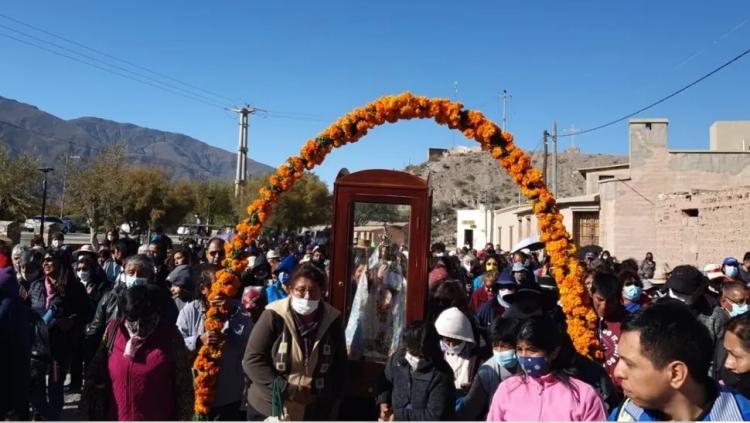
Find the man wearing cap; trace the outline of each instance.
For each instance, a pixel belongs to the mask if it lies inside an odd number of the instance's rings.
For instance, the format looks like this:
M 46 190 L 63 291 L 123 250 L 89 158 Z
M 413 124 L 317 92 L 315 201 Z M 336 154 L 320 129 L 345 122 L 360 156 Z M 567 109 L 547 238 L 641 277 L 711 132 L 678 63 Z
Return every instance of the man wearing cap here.
M 708 279 L 695 267 L 688 265 L 682 265 L 674 267 L 665 285 L 666 296 L 659 301 L 677 301 L 687 305 L 701 322 L 708 326 L 710 317 L 713 313 L 713 309 L 705 295 L 705 291 L 708 284 Z
M 722 268 L 723 272 L 727 277 L 729 279 L 733 281 L 740 281 L 740 264 L 736 258 L 730 257 L 726 257 L 722 263 Z

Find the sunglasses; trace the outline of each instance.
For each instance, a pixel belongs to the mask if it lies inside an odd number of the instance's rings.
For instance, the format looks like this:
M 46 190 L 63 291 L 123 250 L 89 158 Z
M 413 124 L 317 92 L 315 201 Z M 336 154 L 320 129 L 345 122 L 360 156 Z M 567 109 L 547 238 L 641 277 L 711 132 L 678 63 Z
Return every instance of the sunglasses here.
M 46 263 L 52 262 L 55 260 L 51 257 L 44 257 L 43 262 Z

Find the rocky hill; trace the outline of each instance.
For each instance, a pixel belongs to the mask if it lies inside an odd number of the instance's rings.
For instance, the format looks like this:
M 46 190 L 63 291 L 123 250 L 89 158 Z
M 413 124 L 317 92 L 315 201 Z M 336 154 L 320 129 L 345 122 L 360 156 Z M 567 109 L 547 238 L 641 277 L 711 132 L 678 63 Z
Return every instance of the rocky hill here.
M 406 171 L 424 178 L 428 178 L 433 191 L 433 216 L 432 239 L 442 241 L 449 245 L 455 245 L 456 229 L 456 209 L 476 209 L 483 200 L 497 209 L 513 205 L 519 203 L 519 191 L 516 185 L 491 156 L 485 152 L 474 150 L 452 150 L 421 164 L 407 167 Z M 576 170 L 580 168 L 626 163 L 628 160 L 627 156 L 621 156 L 597 154 L 585 154 L 576 149 L 570 149 L 558 153 L 559 197 L 581 195 L 585 193 L 584 179 Z M 534 166 L 541 169 L 543 165 L 543 152 L 530 152 Z M 552 173 L 552 157 L 550 153 L 548 172 Z M 520 202 L 526 201 L 521 197 Z
M 44 165 L 62 169 L 65 155 L 71 153 L 84 160 L 97 154 L 106 146 L 116 142 L 127 143 L 128 163 L 160 166 L 176 179 L 182 178 L 199 179 L 211 178 L 222 179 L 233 179 L 235 174 L 236 158 L 234 153 L 214 147 L 194 138 L 181 134 L 140 127 L 133 124 L 123 123 L 92 117 L 85 117 L 69 120 L 64 120 L 28 104 L 0 97 L 0 143 L 10 150 L 11 154 L 31 153 L 39 157 Z M 273 170 L 264 164 L 248 159 L 248 172 L 253 176 Z

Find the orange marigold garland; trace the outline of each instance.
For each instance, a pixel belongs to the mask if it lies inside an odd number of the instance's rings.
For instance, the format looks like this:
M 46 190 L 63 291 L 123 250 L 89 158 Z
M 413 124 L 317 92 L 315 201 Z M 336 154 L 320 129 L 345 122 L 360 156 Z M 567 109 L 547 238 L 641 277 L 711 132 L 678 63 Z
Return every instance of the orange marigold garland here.
M 321 163 L 333 149 L 357 141 L 374 127 L 404 119 L 431 118 L 438 123 L 460 131 L 467 137 L 479 142 L 482 149 L 489 152 L 508 173 L 531 202 L 539 224 L 540 236 L 551 259 L 554 277 L 559 286 L 562 306 L 567 318 L 568 331 L 578 352 L 591 357 L 600 357 L 599 345 L 595 331 L 597 317 L 581 280 L 583 272 L 576 257 L 576 248 L 563 224 L 563 220 L 555 200 L 543 181 L 542 172 L 532 167 L 529 157 L 514 144 L 512 134 L 502 131 L 496 124 L 477 111 L 463 109 L 463 104 L 444 99 L 415 96 L 408 92 L 395 96 L 384 96 L 340 118 L 315 138 L 306 142 L 300 150 L 300 155 L 291 157 L 268 179 L 268 185 L 260 190 L 259 197 L 247 207 L 249 217 L 237 225 L 237 234 L 226 245 L 227 258 L 224 263 L 225 269 L 219 271 L 209 294 L 209 302 L 221 296 L 234 297 L 240 286 L 239 276 L 247 266 L 245 249 L 250 241 L 256 238 L 271 211 L 271 206 L 278 201 L 280 194 L 290 189 L 306 170 L 310 170 Z M 195 416 L 207 416 L 212 403 L 223 345 L 222 341 L 215 346 L 203 345 L 193 366 L 197 372 L 195 394 Z M 220 331 L 228 317 L 227 308 L 212 305 L 207 312 L 205 329 Z

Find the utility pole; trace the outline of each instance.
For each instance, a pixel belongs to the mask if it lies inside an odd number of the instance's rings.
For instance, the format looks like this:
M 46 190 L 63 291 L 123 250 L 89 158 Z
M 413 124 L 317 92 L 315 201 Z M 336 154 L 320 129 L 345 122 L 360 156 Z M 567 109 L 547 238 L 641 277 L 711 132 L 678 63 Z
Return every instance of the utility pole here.
M 557 126 L 556 121 L 553 121 L 552 137 L 553 145 L 553 194 L 557 199 L 558 193 L 559 180 L 558 177 L 558 141 Z
M 545 185 L 547 185 L 548 179 L 548 138 L 549 134 L 547 130 L 543 130 L 543 180 Z
M 505 131 L 507 130 L 507 120 L 508 122 L 507 113 L 507 100 L 511 99 L 513 97 L 506 91 L 508 90 L 503 90 L 502 95 L 501 93 L 502 105 L 502 130 Z
M 575 137 L 577 133 L 578 130 L 580 129 L 576 128 L 574 124 L 571 124 L 571 126 L 568 130 L 568 135 L 570 135 L 571 143 L 571 147 L 574 148 L 575 148 Z
M 247 166 L 248 138 L 247 134 L 248 126 L 248 116 L 255 113 L 258 110 L 245 105 L 244 107 L 231 109 L 239 115 L 239 137 L 237 161 L 235 185 L 235 199 L 240 197 L 242 187 L 244 187 L 247 177 Z
M 65 164 L 63 172 L 63 179 L 61 200 L 60 211 L 60 218 L 62 219 L 64 215 L 65 194 L 66 190 L 66 186 L 67 174 L 69 170 L 69 159 L 80 159 L 80 156 L 72 155 L 73 151 L 73 146 L 72 142 L 69 142 L 69 147 L 68 152 L 65 157 Z
M 454 81 L 454 97 L 453 102 L 458 101 L 459 89 L 458 90 L 459 83 L 458 81 Z M 455 147 L 455 131 L 451 131 L 452 139 L 452 147 Z
M 39 168 L 38 170 L 44 173 L 43 186 L 43 198 L 41 214 L 40 230 L 40 234 L 43 238 L 44 234 L 44 229 L 46 208 L 47 188 L 48 179 L 47 178 L 48 173 L 54 170 L 53 168 Z

